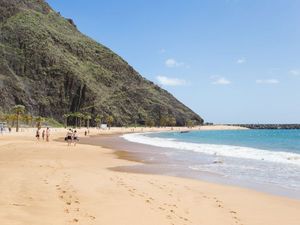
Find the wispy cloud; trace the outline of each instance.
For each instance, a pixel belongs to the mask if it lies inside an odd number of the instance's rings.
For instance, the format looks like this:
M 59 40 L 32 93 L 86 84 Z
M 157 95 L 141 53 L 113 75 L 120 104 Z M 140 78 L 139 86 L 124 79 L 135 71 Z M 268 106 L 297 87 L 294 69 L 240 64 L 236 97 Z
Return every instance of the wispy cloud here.
M 156 79 L 158 80 L 159 84 L 166 86 L 182 86 L 187 84 L 186 80 L 175 78 L 168 77 L 164 76 L 157 76 Z
M 232 82 L 224 77 L 216 76 L 211 76 L 212 81 L 213 79 L 212 84 L 217 85 L 228 85 L 232 83 Z
M 296 69 L 293 69 L 289 71 L 290 74 L 294 76 L 299 76 L 300 74 L 300 70 Z
M 279 80 L 275 79 L 260 79 L 256 80 L 256 83 L 259 84 L 279 84 L 280 83 Z
M 246 63 L 246 58 L 242 57 L 243 58 L 239 58 L 236 62 L 238 64 L 242 64 Z
M 170 58 L 165 61 L 165 65 L 170 68 L 179 67 L 180 67 L 184 66 L 188 68 L 189 66 L 182 62 L 179 62 L 172 58 Z

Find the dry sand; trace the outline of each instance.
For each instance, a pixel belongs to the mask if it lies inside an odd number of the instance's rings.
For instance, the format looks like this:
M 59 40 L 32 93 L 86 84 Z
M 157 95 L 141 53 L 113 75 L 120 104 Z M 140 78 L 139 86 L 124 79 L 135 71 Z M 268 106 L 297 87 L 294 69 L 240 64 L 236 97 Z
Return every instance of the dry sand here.
M 236 187 L 214 184 L 193 180 L 156 175 L 136 174 L 112 171 L 107 169 L 116 166 L 136 164 L 125 160 L 117 159 L 112 150 L 106 149 L 100 147 L 80 144 L 75 147 L 68 147 L 64 142 L 38 142 L 33 138 L 34 132 L 28 131 L 23 133 L 0 136 L 0 225 L 57 225 L 66 224 L 99 225 L 202 225 L 300 225 L 300 201 L 274 196 Z M 51 139 L 65 136 L 65 131 L 58 130 L 52 130 Z M 110 133 L 128 131 L 125 129 L 112 129 Z M 93 130 L 92 135 L 99 132 Z

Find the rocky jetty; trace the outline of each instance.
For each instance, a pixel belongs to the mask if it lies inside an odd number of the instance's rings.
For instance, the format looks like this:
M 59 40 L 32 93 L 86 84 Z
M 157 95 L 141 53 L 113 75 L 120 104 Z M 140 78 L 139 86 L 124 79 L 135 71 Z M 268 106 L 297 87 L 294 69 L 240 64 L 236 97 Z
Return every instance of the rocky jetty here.
M 254 129 L 300 129 L 300 124 L 234 124 L 234 126 L 247 127 L 245 128 Z

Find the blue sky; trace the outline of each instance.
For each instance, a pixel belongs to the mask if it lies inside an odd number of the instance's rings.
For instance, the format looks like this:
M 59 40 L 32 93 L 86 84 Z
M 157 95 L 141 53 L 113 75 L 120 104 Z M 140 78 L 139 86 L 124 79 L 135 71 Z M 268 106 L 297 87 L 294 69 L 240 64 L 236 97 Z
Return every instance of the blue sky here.
M 145 77 L 153 81 L 169 91 L 176 97 L 200 115 L 207 121 L 218 123 L 300 123 L 300 0 L 141 0 L 87 0 L 47 0 L 48 3 L 65 17 L 72 18 L 82 32 L 110 48 L 120 55 Z

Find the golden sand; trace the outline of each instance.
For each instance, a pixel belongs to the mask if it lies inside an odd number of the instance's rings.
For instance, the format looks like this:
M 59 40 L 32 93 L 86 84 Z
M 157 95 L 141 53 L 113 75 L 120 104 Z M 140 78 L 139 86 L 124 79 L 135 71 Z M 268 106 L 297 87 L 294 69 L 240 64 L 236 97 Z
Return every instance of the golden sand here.
M 70 224 L 93 225 L 222 225 L 300 225 L 300 201 L 266 194 L 242 188 L 215 184 L 194 180 L 156 175 L 128 173 L 113 171 L 106 168 L 139 163 L 118 159 L 112 150 L 94 146 L 79 144 L 75 147 L 62 142 L 37 142 L 34 138 L 34 130 L 21 133 L 0 136 L 0 225 L 57 225 Z M 66 131 L 60 129 L 53 129 L 51 139 L 64 137 Z M 105 133 L 126 132 L 131 129 L 113 129 L 109 131 L 101 131 Z M 92 130 L 91 134 L 95 134 L 99 131 Z

